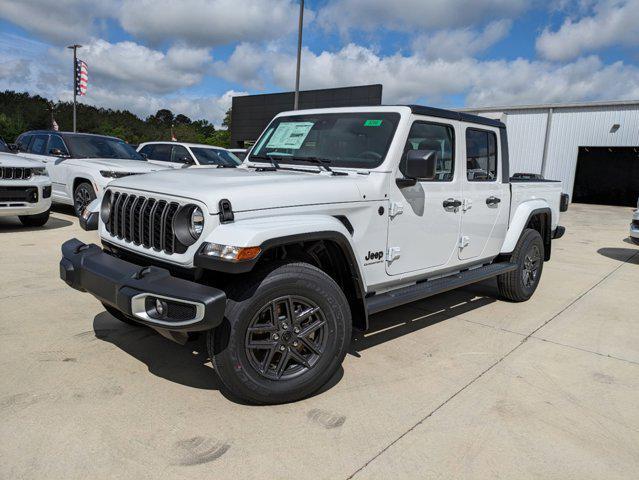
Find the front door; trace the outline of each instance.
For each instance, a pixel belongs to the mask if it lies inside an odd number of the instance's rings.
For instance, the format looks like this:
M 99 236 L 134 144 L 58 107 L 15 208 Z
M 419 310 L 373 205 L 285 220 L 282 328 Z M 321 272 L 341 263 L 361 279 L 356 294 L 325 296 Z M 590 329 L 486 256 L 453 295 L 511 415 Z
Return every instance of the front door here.
M 509 201 L 508 183 L 502 183 L 500 176 L 501 152 L 498 152 L 497 132 L 492 130 L 473 128 L 465 129 L 466 173 L 463 180 L 462 226 L 459 247 L 459 258 L 463 260 L 488 258 L 498 254 L 508 226 Z
M 457 261 L 455 253 L 460 232 L 460 210 L 454 207 L 454 202 L 461 199 L 461 172 L 456 171 L 456 155 L 454 122 L 446 124 L 417 120 L 412 124 L 400 166 L 401 171 L 408 151 L 412 149 L 435 151 L 437 158 L 436 177 L 432 180 L 420 180 L 413 186 L 392 188 L 390 201 L 388 243 L 386 268 L 389 275 L 397 275 L 445 266 L 452 260 Z

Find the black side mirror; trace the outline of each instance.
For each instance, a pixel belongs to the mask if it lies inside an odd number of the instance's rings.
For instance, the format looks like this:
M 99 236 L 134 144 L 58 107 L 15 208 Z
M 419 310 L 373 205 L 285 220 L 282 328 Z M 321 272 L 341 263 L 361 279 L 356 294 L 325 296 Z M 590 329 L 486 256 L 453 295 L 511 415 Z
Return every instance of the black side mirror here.
M 17 144 L 13 143 L 9 144 L 7 144 L 8 149 L 12 151 L 18 152 L 19 150 L 19 146 Z
M 54 156 L 61 157 L 68 157 L 68 155 L 63 152 L 59 149 L 58 148 L 54 148 L 49 151 L 49 154 Z
M 139 154 L 145 159 L 143 160 L 148 160 L 148 155 L 145 153 L 143 153 L 139 152 Z
M 406 178 L 401 178 L 397 179 L 397 186 L 408 186 L 415 185 L 418 180 L 434 180 L 436 173 L 436 168 L 437 152 L 430 150 L 409 150 L 406 155 L 405 167 L 403 172 Z

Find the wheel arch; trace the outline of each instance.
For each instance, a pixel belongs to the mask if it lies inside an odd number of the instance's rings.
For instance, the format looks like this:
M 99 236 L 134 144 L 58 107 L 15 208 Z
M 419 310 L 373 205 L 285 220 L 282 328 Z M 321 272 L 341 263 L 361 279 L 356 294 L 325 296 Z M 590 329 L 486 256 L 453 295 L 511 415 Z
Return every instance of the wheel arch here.
M 500 253 L 506 255 L 511 254 L 514 250 L 524 230 L 528 228 L 532 228 L 540 233 L 544 244 L 544 260 L 548 261 L 551 256 L 552 222 L 552 210 L 545 202 L 537 201 L 521 204 L 517 209 L 512 219 L 504 242 Z
M 344 293 L 351 307 L 353 323 L 357 328 L 364 329 L 368 328 L 368 318 L 365 307 L 364 298 L 366 293 L 364 276 L 356 256 L 351 233 L 344 224 L 344 220 L 329 216 L 320 215 L 292 218 L 270 218 L 268 225 L 264 223 L 264 219 L 240 221 L 219 225 L 205 241 L 227 245 L 246 246 L 260 246 L 260 254 L 252 261 L 233 264 L 225 261 L 206 258 L 202 255 L 196 255 L 194 264 L 205 269 L 233 274 L 246 274 L 268 262 L 287 260 L 302 261 L 318 267 L 336 281 Z

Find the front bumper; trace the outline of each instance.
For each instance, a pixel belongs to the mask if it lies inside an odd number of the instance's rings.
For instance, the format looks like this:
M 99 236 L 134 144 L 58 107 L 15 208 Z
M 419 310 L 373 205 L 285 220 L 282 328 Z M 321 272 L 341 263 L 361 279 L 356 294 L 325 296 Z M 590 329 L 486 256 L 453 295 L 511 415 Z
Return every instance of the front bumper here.
M 99 300 L 115 308 L 128 317 L 140 323 L 154 327 L 174 331 L 197 331 L 208 330 L 219 325 L 223 320 L 226 304 L 226 294 L 221 290 L 172 276 L 168 270 L 158 267 L 142 267 L 107 254 L 97 244 L 86 245 L 75 238 L 62 244 L 62 258 L 60 262 L 60 276 L 68 285 L 77 290 L 90 293 Z M 168 307 L 162 316 L 158 315 L 157 310 L 153 307 L 156 299 L 163 300 Z

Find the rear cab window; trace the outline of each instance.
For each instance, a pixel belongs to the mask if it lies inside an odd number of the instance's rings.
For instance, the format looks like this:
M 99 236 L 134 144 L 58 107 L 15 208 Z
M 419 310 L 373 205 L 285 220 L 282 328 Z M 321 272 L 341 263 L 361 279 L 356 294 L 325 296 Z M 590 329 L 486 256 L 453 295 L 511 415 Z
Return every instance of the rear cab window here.
M 467 177 L 468 181 L 496 181 L 498 168 L 497 153 L 497 138 L 495 132 L 476 128 L 466 128 L 466 149 Z

